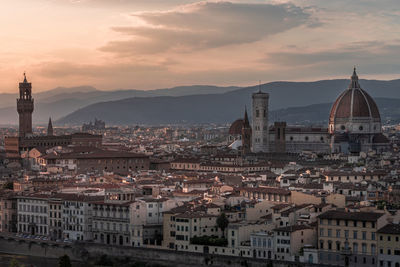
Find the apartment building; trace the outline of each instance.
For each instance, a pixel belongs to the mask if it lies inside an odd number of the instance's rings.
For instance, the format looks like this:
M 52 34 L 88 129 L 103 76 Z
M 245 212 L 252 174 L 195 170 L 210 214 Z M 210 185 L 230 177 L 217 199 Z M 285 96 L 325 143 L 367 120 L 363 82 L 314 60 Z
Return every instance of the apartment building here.
M 13 232 L 17 232 L 17 200 L 13 192 L 8 190 L 6 191 L 1 191 L 0 194 L 0 232 L 10 233 Z
M 92 221 L 93 241 L 97 243 L 113 245 L 131 245 L 130 236 L 131 236 L 129 227 L 130 225 L 130 201 L 126 202 L 120 202 L 104 201 L 100 201 L 92 202 Z
M 274 255 L 274 259 L 283 260 L 295 261 L 299 261 L 300 251 L 305 246 L 315 246 L 317 238 L 316 228 L 306 225 L 291 225 L 293 226 L 288 226 L 274 229 Z
M 376 266 L 383 267 L 400 267 L 400 225 L 391 223 L 386 225 L 378 230 L 378 265 Z
M 377 231 L 386 224 L 386 214 L 374 212 L 348 212 L 344 211 L 330 210 L 318 216 L 318 238 L 319 258 L 320 262 L 330 264 L 352 266 L 376 266 L 377 262 Z
M 18 232 L 33 235 L 39 235 L 46 236 L 49 234 L 48 223 L 48 203 L 49 195 L 39 194 L 29 194 L 31 195 L 19 196 L 17 198 L 17 204 L 18 212 L 17 210 L 18 226 Z
M 93 206 L 92 202 L 104 200 L 104 196 L 91 196 L 72 194 L 63 194 L 58 196 L 62 201 L 62 218 L 63 234 L 64 238 L 71 240 L 84 241 L 89 241 L 93 240 L 92 217 Z

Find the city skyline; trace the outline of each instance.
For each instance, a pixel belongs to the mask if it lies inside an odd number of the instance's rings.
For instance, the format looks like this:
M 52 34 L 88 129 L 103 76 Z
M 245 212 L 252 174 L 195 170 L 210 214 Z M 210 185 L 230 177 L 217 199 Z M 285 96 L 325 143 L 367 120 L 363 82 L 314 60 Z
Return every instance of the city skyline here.
M 266 82 L 279 80 L 296 81 L 341 78 L 347 78 L 348 69 L 356 64 L 365 79 L 398 79 L 399 17 L 399 9 L 394 0 L 380 1 L 328 1 L 315 0 L 311 1 L 187 1 L 183 0 L 165 1 L 97 1 L 93 0 L 79 1 L 22 0 L 17 2 L 7 1 L 2 8 L 0 19 L 4 27 L 0 36 L 6 41 L 0 47 L 0 57 L 3 63 L 0 73 L 3 78 L 0 84 L 0 93 L 16 93 L 15 80 L 21 80 L 24 70 L 35 85 L 35 92 L 48 90 L 58 86 L 71 86 L 90 85 L 102 90 L 121 89 L 152 89 L 195 84 L 230 85 L 250 85 L 259 80 Z

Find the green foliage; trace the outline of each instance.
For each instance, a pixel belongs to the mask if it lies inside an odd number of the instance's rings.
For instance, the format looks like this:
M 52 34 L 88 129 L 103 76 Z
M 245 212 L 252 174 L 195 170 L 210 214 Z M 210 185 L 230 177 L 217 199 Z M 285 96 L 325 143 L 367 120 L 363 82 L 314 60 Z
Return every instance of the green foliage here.
M 225 238 L 220 238 L 216 236 L 204 236 L 198 237 L 196 236 L 190 239 L 191 244 L 199 245 L 214 246 L 227 246 L 228 242 L 229 241 Z
M 222 230 L 223 234 L 225 230 L 228 226 L 229 224 L 229 221 L 224 212 L 223 211 L 217 219 L 217 223 L 218 227 Z
M 13 182 L 7 182 L 3 184 L 3 189 L 6 189 L 13 190 Z
M 64 255 L 64 256 L 59 257 L 59 267 L 70 267 L 72 266 L 70 260 L 70 259 L 68 255 Z
M 20 263 L 14 258 L 12 259 L 11 260 L 9 266 L 10 267 L 24 267 L 24 265 Z

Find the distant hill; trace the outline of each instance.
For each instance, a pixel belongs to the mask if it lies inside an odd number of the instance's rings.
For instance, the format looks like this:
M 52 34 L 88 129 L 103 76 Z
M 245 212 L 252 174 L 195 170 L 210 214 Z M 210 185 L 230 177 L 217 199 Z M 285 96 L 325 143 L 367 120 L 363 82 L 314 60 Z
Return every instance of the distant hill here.
M 95 117 L 101 118 L 110 124 L 147 124 L 204 123 L 228 123 L 243 116 L 244 106 L 251 107 L 251 94 L 259 89 L 255 86 L 236 90 L 222 94 L 204 95 L 193 95 L 177 97 L 153 97 L 133 98 L 97 103 L 78 110 L 60 119 L 57 123 L 64 124 L 79 124 L 91 120 Z M 349 81 L 343 80 L 324 81 L 305 83 L 276 82 L 263 85 L 263 91 L 270 92 L 270 111 L 271 121 L 282 120 L 292 124 L 296 123 L 309 124 L 319 124 L 326 125 L 332 101 L 346 88 Z M 372 81 L 361 81 L 363 87 L 373 95 L 378 94 L 393 94 L 393 87 L 400 88 L 400 80 L 386 82 Z M 377 103 L 381 110 L 383 119 L 397 120 L 400 116 L 400 112 L 397 107 L 400 103 L 400 99 L 377 98 Z M 317 103 L 322 100 L 322 103 Z
M 35 102 L 34 123 L 46 123 L 50 114 L 57 124 L 79 124 L 92 120 L 96 117 L 103 120 L 108 124 L 160 124 L 183 123 L 206 123 L 210 122 L 223 123 L 228 123 L 243 115 L 244 107 L 251 108 L 251 94 L 258 90 L 258 86 L 244 87 L 224 87 L 196 85 L 146 91 L 138 90 L 128 90 L 100 91 L 90 86 L 70 88 L 57 88 L 48 92 L 34 94 Z M 270 94 L 271 121 L 280 120 L 285 120 L 291 123 L 321 123 L 327 120 L 330 105 L 342 91 L 348 87 L 349 80 L 341 79 L 310 82 L 273 82 L 261 85 L 263 91 Z M 389 98 L 400 99 L 400 80 L 383 81 L 371 80 L 360 80 L 361 86 L 375 98 L 386 98 L 381 107 L 381 113 L 385 114 L 393 120 L 397 118 L 396 108 L 389 103 Z M 6 94 L 0 95 L 0 124 L 17 124 L 17 114 L 15 104 L 16 94 L 10 101 L 10 96 Z M 1 103 L 9 103 L 6 108 Z M 2 99 L 8 97 L 8 102 Z M 386 113 L 385 108 L 389 108 Z
M 33 95 L 35 102 L 35 109 L 33 115 L 33 123 L 47 123 L 49 115 L 55 120 L 78 109 L 94 103 L 106 101 L 111 101 L 134 97 L 169 96 L 177 96 L 199 94 L 213 94 L 224 93 L 229 91 L 236 90 L 241 87 L 224 87 L 201 85 L 187 86 L 183 86 L 171 88 L 143 91 L 145 90 L 123 90 L 101 91 L 89 86 L 74 87 L 70 88 L 60 87 L 45 92 L 35 93 L 35 88 L 33 84 Z M 17 120 L 16 101 L 18 94 L 0 94 L 0 124 L 15 124 Z
M 270 121 L 285 121 L 291 124 L 316 125 L 327 125 L 329 117 L 330 110 L 333 103 L 323 103 L 300 107 L 295 107 L 276 110 L 270 112 Z M 380 98 L 374 98 L 380 110 L 381 118 L 384 123 L 400 123 L 400 99 Z

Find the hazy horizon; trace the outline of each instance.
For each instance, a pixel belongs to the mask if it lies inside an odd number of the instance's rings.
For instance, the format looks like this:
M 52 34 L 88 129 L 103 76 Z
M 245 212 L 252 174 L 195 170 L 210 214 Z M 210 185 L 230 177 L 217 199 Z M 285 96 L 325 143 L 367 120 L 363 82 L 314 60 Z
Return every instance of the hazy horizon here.
M 25 70 L 29 81 L 33 83 L 34 92 L 46 91 L 56 87 L 92 86 L 100 90 L 123 89 L 147 90 L 197 84 L 224 86 L 248 86 L 256 83 L 260 80 L 264 83 L 276 81 L 310 81 L 332 79 L 347 79 L 351 75 L 352 67 L 356 65 L 361 79 L 391 80 L 400 78 L 399 32 L 400 10 L 397 0 L 372 1 L 358 0 L 348 1 L 342 0 L 332 1 L 316 0 L 270 1 L 266 0 L 238 1 L 150 0 L 146 1 L 132 0 L 20 0 L 4 2 L 0 11 L 0 21 L 5 26 L 0 33 L 4 41 L 0 46 L 0 58 L 3 63 L 0 69 L 0 92 L 15 93 Z

